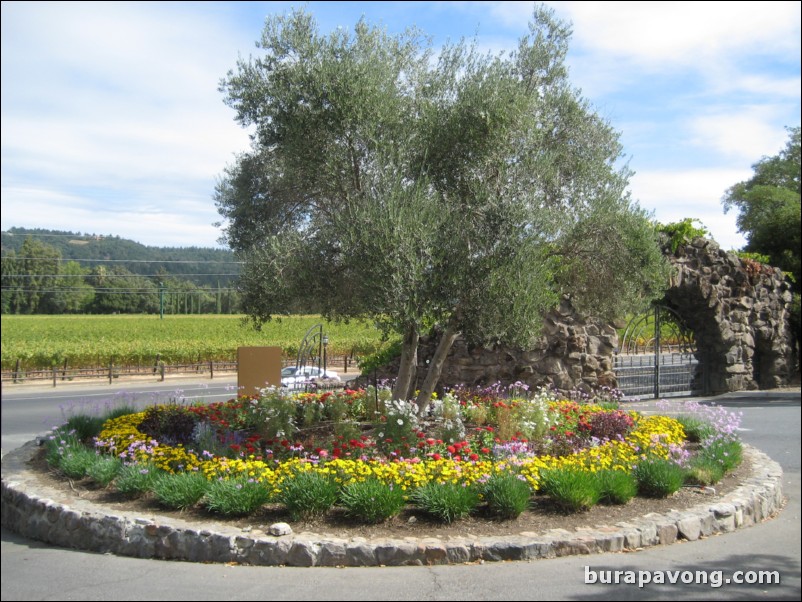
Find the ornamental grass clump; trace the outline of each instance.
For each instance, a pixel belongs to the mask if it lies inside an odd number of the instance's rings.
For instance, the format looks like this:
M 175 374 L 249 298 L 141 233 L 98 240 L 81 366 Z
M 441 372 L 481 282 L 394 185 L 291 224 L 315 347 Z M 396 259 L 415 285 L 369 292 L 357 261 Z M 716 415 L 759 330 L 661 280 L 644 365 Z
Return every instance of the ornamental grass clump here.
M 686 414 L 675 416 L 676 420 L 682 424 L 686 434 L 687 440 L 692 443 L 700 443 L 714 436 L 715 434 L 715 428 L 707 421 L 697 416 Z
M 71 479 L 80 479 L 86 476 L 89 469 L 97 460 L 97 456 L 94 451 L 88 449 L 82 446 L 78 446 L 67 449 L 59 460 L 58 465 L 59 470 L 66 476 Z
M 156 480 L 159 474 L 159 470 L 152 463 L 132 463 L 134 464 L 123 465 L 113 483 L 116 489 L 121 493 L 130 497 L 139 497 L 151 491 Z
M 436 483 L 432 482 L 422 486 L 415 490 L 412 496 L 413 502 L 421 509 L 441 522 L 450 523 L 458 519 L 468 516 L 478 505 L 480 500 L 479 493 L 476 488 L 465 484 L 451 483 Z
M 271 494 L 269 489 L 265 485 L 244 477 L 226 480 L 222 479 L 210 482 L 203 499 L 203 503 L 209 511 L 229 517 L 244 516 L 254 513 L 270 500 Z
M 107 487 L 119 474 L 123 466 L 122 462 L 119 458 L 106 456 L 102 456 L 92 453 L 95 457 L 93 463 L 87 467 L 86 475 L 93 480 L 95 484 L 101 487 Z
M 566 468 L 545 470 L 541 474 L 540 491 L 548 496 L 562 509 L 571 512 L 586 511 L 598 503 L 602 494 L 600 484 L 594 473 L 580 469 Z
M 400 487 L 395 487 L 391 484 L 384 483 L 374 478 L 370 478 L 363 481 L 356 481 L 345 486 L 340 494 L 340 502 L 346 508 L 348 515 L 362 522 L 373 524 L 383 522 L 399 514 L 405 503 L 404 493 Z
M 60 464 L 64 456 L 69 452 L 84 448 L 75 433 L 63 427 L 53 430 L 44 441 L 45 457 L 48 464 L 53 468 L 60 469 Z
M 519 475 L 511 473 L 497 473 L 490 477 L 484 486 L 482 494 L 490 513 L 503 519 L 515 519 L 529 507 L 532 492 L 526 480 Z
M 153 493 L 160 504 L 171 509 L 184 509 L 193 506 L 199 502 L 209 487 L 210 483 L 201 473 L 193 472 L 183 472 L 185 473 L 171 474 L 166 473 L 158 475 L 153 484 Z
M 325 475 L 315 472 L 300 472 L 288 478 L 281 483 L 280 490 L 276 500 L 283 504 L 294 520 L 309 520 L 323 515 L 338 501 L 340 487 L 336 482 Z
M 686 479 L 689 483 L 701 485 L 712 485 L 720 481 L 729 472 L 741 464 L 743 456 L 743 446 L 738 440 L 714 439 L 695 456 L 688 469 Z
M 685 480 L 686 470 L 673 461 L 660 458 L 653 458 L 641 462 L 635 466 L 634 474 L 638 482 L 638 490 L 641 495 L 653 498 L 664 498 L 673 494 L 681 488 Z
M 600 489 L 600 502 L 607 504 L 620 505 L 626 504 L 638 494 L 638 481 L 632 473 L 619 470 L 602 470 L 595 473 Z
M 66 423 L 61 429 L 68 432 L 73 432 L 78 440 L 83 443 L 87 443 L 99 434 L 107 418 L 100 416 L 94 416 L 84 413 L 80 413 L 69 417 Z

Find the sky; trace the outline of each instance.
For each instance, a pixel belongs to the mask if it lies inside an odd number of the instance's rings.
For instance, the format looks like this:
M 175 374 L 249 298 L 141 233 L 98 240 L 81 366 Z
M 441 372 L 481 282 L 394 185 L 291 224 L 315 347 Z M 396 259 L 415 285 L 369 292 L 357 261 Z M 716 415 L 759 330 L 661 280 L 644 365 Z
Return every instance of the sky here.
M 212 195 L 224 168 L 249 146 L 248 132 L 234 122 L 234 111 L 224 104 L 219 82 L 240 58 L 259 55 L 255 45 L 267 16 L 303 6 L 315 16 L 324 34 L 340 26 L 350 30 L 361 17 L 396 34 L 413 25 L 433 37 L 434 44 L 474 37 L 480 49 L 495 52 L 511 49 L 526 31 L 533 6 L 532 2 L 2 2 L 2 179 L 2 231 L 16 226 L 119 236 L 154 246 L 220 246 L 221 228 Z M 631 197 L 662 223 L 697 218 L 724 249 L 741 249 L 746 240 L 737 230 L 734 212 L 724 213 L 720 200 L 729 187 L 752 176 L 752 164 L 783 149 L 789 137 L 785 128 L 800 125 L 800 2 L 545 2 L 574 29 L 567 61 L 571 82 L 620 135 L 626 161 L 635 174 L 630 181 Z

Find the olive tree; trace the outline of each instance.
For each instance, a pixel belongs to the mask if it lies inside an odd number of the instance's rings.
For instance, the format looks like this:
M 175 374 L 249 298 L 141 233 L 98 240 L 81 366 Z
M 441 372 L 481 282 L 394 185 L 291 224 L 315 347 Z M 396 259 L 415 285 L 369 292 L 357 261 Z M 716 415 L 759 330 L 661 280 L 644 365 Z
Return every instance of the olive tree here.
M 420 336 L 437 327 L 441 338 L 417 398 L 421 410 L 429 400 L 451 346 L 460 335 L 480 343 L 503 342 L 527 346 L 538 335 L 544 313 L 567 294 L 577 307 L 603 317 L 617 317 L 658 293 L 665 278 L 664 265 L 647 215 L 628 197 L 628 169 L 619 165 L 621 150 L 617 134 L 570 85 L 564 61 L 571 30 L 547 9 L 537 7 L 528 31 L 514 51 L 504 55 L 483 54 L 465 40 L 433 52 L 430 44 L 414 29 L 393 37 L 361 20 L 351 34 L 340 29 L 324 37 L 311 16 L 301 11 L 267 18 L 260 44 L 263 55 L 239 62 L 220 85 L 240 124 L 253 127 L 252 148 L 225 171 L 214 194 L 219 211 L 226 221 L 225 240 L 247 260 L 241 283 L 244 307 L 257 325 L 292 308 L 300 296 L 314 299 L 323 314 L 331 318 L 372 317 L 382 328 L 402 334 L 402 357 L 393 395 L 406 399 L 411 386 Z

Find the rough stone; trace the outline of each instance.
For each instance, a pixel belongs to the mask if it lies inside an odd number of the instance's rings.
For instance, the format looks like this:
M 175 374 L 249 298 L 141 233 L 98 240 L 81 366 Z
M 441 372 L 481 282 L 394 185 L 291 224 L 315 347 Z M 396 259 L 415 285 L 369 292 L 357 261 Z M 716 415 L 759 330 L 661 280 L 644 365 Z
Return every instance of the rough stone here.
M 268 534 L 275 536 L 285 536 L 292 535 L 293 531 L 290 525 L 286 523 L 280 522 L 282 523 L 274 523 L 268 527 Z

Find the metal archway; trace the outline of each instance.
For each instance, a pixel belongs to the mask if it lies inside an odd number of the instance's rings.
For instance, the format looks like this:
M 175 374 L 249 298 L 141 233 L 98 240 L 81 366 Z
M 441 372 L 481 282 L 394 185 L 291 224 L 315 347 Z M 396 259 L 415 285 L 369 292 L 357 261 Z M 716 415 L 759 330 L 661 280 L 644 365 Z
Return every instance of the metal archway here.
M 318 368 L 321 368 L 323 337 L 323 324 L 317 324 L 309 328 L 300 344 L 296 364 L 296 368 L 302 368 L 307 365 L 307 361 L 311 358 L 316 358 Z
M 614 357 L 614 368 L 620 389 L 628 396 L 651 396 L 655 397 L 702 394 L 704 378 L 701 371 L 703 367 L 697 359 L 697 348 L 692 331 L 676 311 L 664 305 L 655 304 L 646 312 L 631 319 L 621 339 L 621 344 Z

